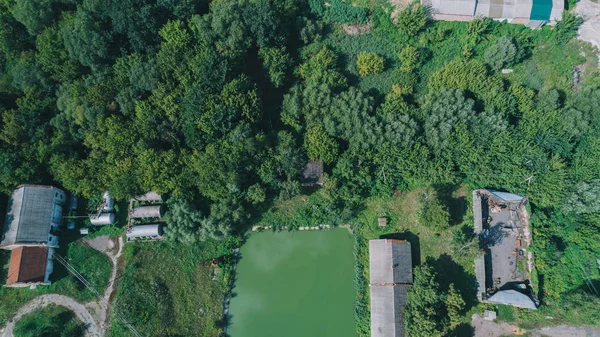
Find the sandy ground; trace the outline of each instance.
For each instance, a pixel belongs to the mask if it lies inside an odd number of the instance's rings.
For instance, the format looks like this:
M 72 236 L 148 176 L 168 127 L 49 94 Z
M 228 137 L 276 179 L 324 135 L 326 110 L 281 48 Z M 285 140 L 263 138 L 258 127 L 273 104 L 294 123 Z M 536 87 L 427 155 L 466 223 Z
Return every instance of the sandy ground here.
M 102 299 L 84 304 L 77 303 L 73 298 L 56 294 L 48 294 L 39 296 L 21 307 L 13 319 L 9 321 L 4 329 L 0 329 L 0 336 L 5 337 L 13 337 L 13 331 L 15 323 L 25 315 L 45 306 L 52 304 L 63 306 L 73 311 L 79 320 L 85 323 L 87 328 L 85 337 L 100 337 L 106 335 L 110 326 L 110 320 L 109 311 L 111 306 L 110 301 L 114 294 L 115 289 L 114 284 L 117 277 L 119 260 L 122 254 L 123 242 L 122 237 L 119 237 L 115 248 L 115 240 L 107 236 L 102 236 L 89 240 L 85 240 L 84 243 L 97 250 L 108 255 L 111 260 L 112 266 L 112 270 L 107 288 L 105 289 Z
M 590 0 L 580 0 L 577 4 L 574 10 L 577 15 L 583 18 L 584 22 L 580 27 L 578 31 L 578 38 L 584 41 L 587 41 L 600 48 L 600 4 L 591 2 Z
M 523 335 L 526 333 L 533 337 L 600 337 L 600 330 L 590 327 L 582 327 L 554 326 L 531 330 L 525 330 L 504 322 L 488 321 L 485 320 L 480 316 L 474 313 L 471 324 L 475 329 L 475 337 L 490 337 L 513 336 Z

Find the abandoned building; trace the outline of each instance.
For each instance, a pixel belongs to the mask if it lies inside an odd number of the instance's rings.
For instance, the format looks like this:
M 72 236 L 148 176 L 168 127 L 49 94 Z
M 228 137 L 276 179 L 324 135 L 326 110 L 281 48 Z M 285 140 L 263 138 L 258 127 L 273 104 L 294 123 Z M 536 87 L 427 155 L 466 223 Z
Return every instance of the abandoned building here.
M 320 161 L 309 161 L 305 167 L 302 172 L 302 186 L 306 187 L 323 186 L 324 182 L 323 177 L 323 171 L 324 173 L 323 165 L 324 165 L 323 161 L 319 160 Z
M 409 242 L 401 240 L 380 239 L 380 240 L 369 240 L 370 278 L 371 331 L 371 337 L 399 337 L 405 335 L 403 310 L 407 303 L 407 293 L 413 281 L 412 268 L 412 259 L 411 246 Z
M 66 195 L 64 191 L 52 186 L 22 185 L 15 189 L 9 199 L 0 248 L 12 251 L 10 260 L 7 286 L 25 286 L 33 284 L 49 284 L 49 276 L 53 269 L 52 260 L 53 248 L 58 247 L 58 237 L 53 233 L 58 230 L 62 220 L 63 208 L 66 202 Z
M 475 269 L 478 286 L 477 296 L 479 301 L 510 305 L 518 307 L 533 309 L 537 309 L 537 299 L 529 281 L 529 276 L 533 268 L 533 254 L 527 250 L 531 242 L 531 235 L 528 222 L 529 218 L 525 205 L 528 200 L 524 197 L 510 193 L 481 189 L 473 191 L 474 233 L 478 235 L 484 251 L 483 255 L 477 257 L 475 261 Z
M 164 213 L 164 207 L 161 205 L 146 205 L 142 206 L 134 207 L 130 212 L 130 217 L 135 219 L 144 218 L 161 218 Z
M 564 2 L 559 0 L 452 0 L 422 0 L 423 5 L 429 7 L 431 11 L 431 15 L 434 20 L 457 21 L 470 21 L 478 17 L 485 17 L 516 24 L 523 24 L 531 28 L 536 28 L 548 22 L 553 23 L 562 20 L 562 13 L 564 9 Z
M 162 196 L 155 192 L 156 191 L 151 191 L 142 195 L 132 198 L 131 201 L 146 202 L 161 202 L 163 201 Z

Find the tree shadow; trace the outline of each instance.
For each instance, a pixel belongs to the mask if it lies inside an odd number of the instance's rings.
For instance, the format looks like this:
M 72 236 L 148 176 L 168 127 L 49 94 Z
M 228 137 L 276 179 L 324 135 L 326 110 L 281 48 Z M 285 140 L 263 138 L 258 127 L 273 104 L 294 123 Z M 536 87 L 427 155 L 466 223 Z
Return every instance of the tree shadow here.
M 459 185 L 453 184 L 447 184 L 443 185 L 438 185 L 434 186 L 439 198 L 440 202 L 446 206 L 449 212 L 450 227 L 462 223 L 464 217 L 467 210 L 467 206 L 466 199 L 464 195 L 458 197 L 454 197 L 453 194 L 459 187 Z
M 475 332 L 474 328 L 469 324 L 467 323 L 462 323 L 454 328 L 454 329 L 450 331 L 449 335 L 451 336 L 460 337 L 469 337 L 474 336 Z
M 461 294 L 465 302 L 465 306 L 463 312 L 460 314 L 464 314 L 477 304 L 477 300 L 476 296 L 477 292 L 476 281 L 476 277 L 465 270 L 464 267 L 455 262 L 449 255 L 443 254 L 436 259 L 430 258 L 432 257 L 427 258 L 426 263 L 431 265 L 437 273 L 438 277 L 438 283 L 440 284 L 441 288 L 447 290 L 451 284 L 454 284 L 455 289 Z
M 409 231 L 407 231 L 400 233 L 396 233 L 381 235 L 379 239 L 385 239 L 404 240 L 410 242 L 411 246 L 412 263 L 413 267 L 420 266 L 421 262 L 420 240 L 418 236 L 413 233 Z

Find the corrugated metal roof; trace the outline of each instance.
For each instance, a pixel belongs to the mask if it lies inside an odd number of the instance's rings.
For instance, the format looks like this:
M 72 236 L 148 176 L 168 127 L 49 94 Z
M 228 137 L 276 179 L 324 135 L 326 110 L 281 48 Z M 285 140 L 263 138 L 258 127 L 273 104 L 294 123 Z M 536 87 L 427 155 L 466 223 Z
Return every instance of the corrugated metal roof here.
M 371 313 L 371 337 L 399 337 L 404 336 L 404 320 L 403 311 L 407 301 L 407 293 L 413 279 L 412 274 L 412 261 L 411 246 L 409 242 L 399 240 L 381 239 L 381 240 L 369 240 L 370 275 Z
M 2 242 L 1 241 L 0 246 L 6 246 L 18 243 L 44 243 L 48 241 L 49 230 L 52 223 L 60 224 L 62 213 L 62 206 L 66 197 L 64 191 L 54 187 L 48 186 L 24 185 L 19 187 L 13 192 L 9 201 L 8 209 L 6 217 Z
M 536 310 L 537 308 L 535 304 L 530 297 L 522 293 L 515 290 L 505 290 L 503 291 L 499 291 L 490 297 L 487 302 L 509 305 Z
M 555 21 L 561 19 L 564 8 L 564 2 L 560 0 L 481 0 L 477 1 L 461 0 L 422 0 L 423 5 L 431 7 L 433 16 L 436 17 L 436 14 L 469 16 L 473 17 L 478 16 L 487 17 L 501 20 L 505 19 L 510 21 L 516 18 L 525 18 L 533 20 Z
M 397 240 L 382 239 L 380 240 L 373 240 L 369 241 L 370 266 L 370 280 L 371 284 L 375 284 L 412 283 L 412 272 L 411 247 L 409 242 Z
M 433 14 L 439 14 L 462 15 L 471 16 L 475 15 L 475 10 L 477 2 L 476 0 L 422 0 L 423 5 L 427 6 L 431 8 Z
M 405 332 L 404 323 L 404 308 L 407 303 L 407 294 L 409 287 L 408 285 L 403 285 L 399 286 L 370 286 L 371 313 L 371 337 L 397 337 L 404 336 Z
M 501 199 L 506 202 L 518 202 L 524 199 L 523 198 L 523 197 L 518 195 L 506 192 L 501 192 L 497 191 L 489 190 L 490 193 Z
M 127 238 L 151 237 L 159 236 L 162 235 L 162 229 L 160 224 L 150 224 L 146 225 L 142 225 L 136 226 L 131 227 L 129 231 L 126 234 Z
M 150 205 L 146 206 L 140 206 L 133 208 L 132 212 L 130 214 L 132 218 L 161 218 L 163 214 L 163 206 L 159 205 Z

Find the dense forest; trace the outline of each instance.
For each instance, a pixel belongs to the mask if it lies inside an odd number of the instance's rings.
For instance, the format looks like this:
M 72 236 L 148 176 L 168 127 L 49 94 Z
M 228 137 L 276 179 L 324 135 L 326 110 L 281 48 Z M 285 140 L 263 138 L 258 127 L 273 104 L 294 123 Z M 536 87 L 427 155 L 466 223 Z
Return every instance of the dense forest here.
M 108 190 L 120 200 L 151 190 L 171 196 L 166 231 L 171 240 L 191 245 L 238 234 L 246 229 L 244 219 L 267 208 L 273 199 L 290 199 L 301 192 L 300 175 L 308 159 L 325 162 L 326 183 L 316 200 L 321 214 L 337 224 L 351 221 L 367 198 L 392 195 L 423 186 L 438 188 L 463 184 L 506 190 L 530 197 L 536 266 L 544 302 L 566 309 L 598 304 L 600 236 L 600 79 L 582 50 L 589 47 L 574 39 L 579 19 L 567 13 L 559 24 L 539 30 L 481 19 L 466 23 L 430 22 L 426 9 L 415 3 L 399 13 L 396 21 L 390 18 L 391 6 L 375 1 L 352 6 L 343 1 L 259 0 L 172 1 L 166 0 L 0 0 L 0 191 L 5 194 L 21 183 L 53 183 L 86 198 Z

